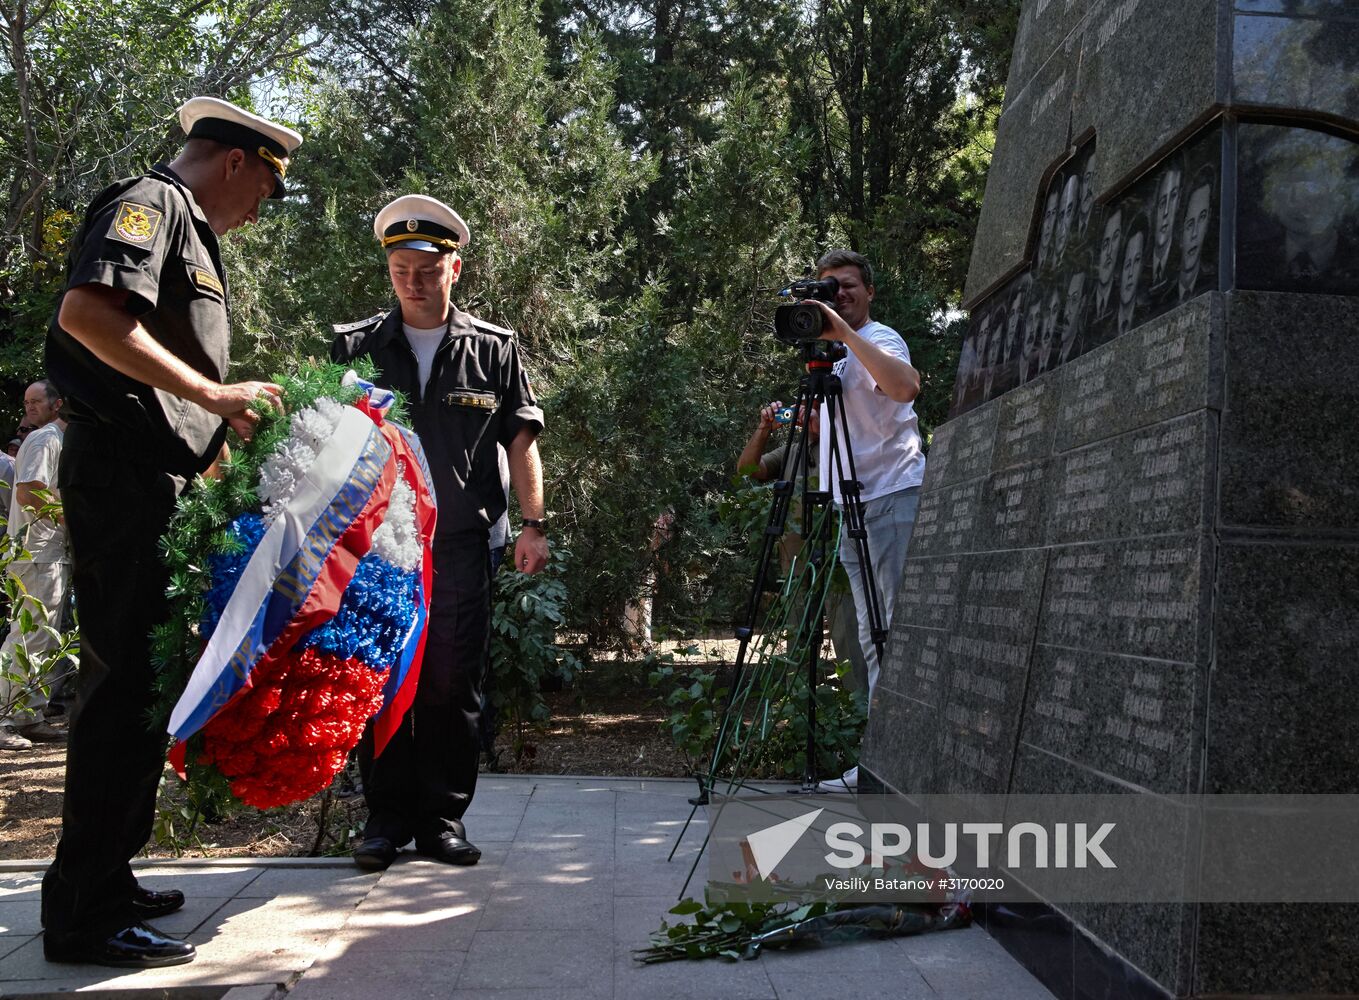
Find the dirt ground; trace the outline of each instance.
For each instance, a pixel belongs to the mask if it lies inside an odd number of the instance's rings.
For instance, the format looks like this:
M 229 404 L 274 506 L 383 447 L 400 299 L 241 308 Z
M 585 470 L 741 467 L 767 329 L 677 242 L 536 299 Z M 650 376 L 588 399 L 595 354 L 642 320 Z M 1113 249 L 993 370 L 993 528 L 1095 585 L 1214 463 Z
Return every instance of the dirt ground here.
M 501 730 L 491 768 L 483 759 L 483 772 L 652 777 L 688 775 L 686 763 L 661 727 L 665 714 L 639 668 L 598 663 L 574 689 L 545 695 L 552 713 L 547 723 L 527 732 L 523 757 L 515 762 L 511 733 Z M 364 820 L 363 801 L 342 778 L 329 796 L 265 813 L 245 808 L 215 822 L 192 821 L 193 811 L 187 808 L 179 780 L 167 766 L 155 832 L 147 856 L 297 856 L 347 853 Z M 50 858 L 59 836 L 65 754 L 63 744 L 42 744 L 27 752 L 0 752 L 0 859 Z

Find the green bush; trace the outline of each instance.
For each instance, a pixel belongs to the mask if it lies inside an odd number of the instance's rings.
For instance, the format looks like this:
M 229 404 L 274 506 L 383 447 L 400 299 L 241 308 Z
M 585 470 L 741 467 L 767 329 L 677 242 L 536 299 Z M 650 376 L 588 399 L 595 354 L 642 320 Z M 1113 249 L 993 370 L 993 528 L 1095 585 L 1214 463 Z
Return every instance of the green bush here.
M 646 658 L 645 665 L 649 666 L 648 683 L 652 689 L 666 692 L 658 697 L 661 702 L 670 711 L 663 725 L 668 731 L 674 744 L 684 755 L 691 770 L 696 772 L 705 767 L 711 753 L 728 692 L 727 688 L 718 684 L 718 674 L 713 671 L 698 670 L 677 673 L 675 652 L 667 652 L 659 655 L 653 653 Z M 681 656 L 697 656 L 698 646 L 692 645 L 678 651 Z
M 695 774 L 703 774 L 710 765 L 716 737 L 726 709 L 729 690 L 717 671 L 676 669 L 673 654 L 657 657 L 648 679 L 650 686 L 659 692 L 659 701 L 670 711 L 663 725 Z M 805 772 L 807 729 L 807 680 L 800 659 L 789 661 L 788 683 L 770 694 L 770 704 L 778 710 L 765 739 L 745 753 L 738 778 L 799 779 Z M 822 678 L 816 690 L 816 772 L 818 776 L 837 775 L 857 760 L 867 714 L 864 696 L 844 686 L 851 669 L 849 663 L 821 660 Z M 753 738 L 746 734 L 737 741 Z
M 549 711 L 541 693 L 544 679 L 555 678 L 568 683 L 580 669 L 581 663 L 573 653 L 557 644 L 557 631 L 564 626 L 567 589 L 564 579 L 571 553 L 563 549 L 555 549 L 545 570 L 535 575 L 520 574 L 507 559 L 499 572 L 492 610 L 491 635 L 491 668 L 493 677 L 490 699 L 499 716 L 514 728 L 513 749 L 517 761 L 523 756 L 527 726 L 548 719 Z

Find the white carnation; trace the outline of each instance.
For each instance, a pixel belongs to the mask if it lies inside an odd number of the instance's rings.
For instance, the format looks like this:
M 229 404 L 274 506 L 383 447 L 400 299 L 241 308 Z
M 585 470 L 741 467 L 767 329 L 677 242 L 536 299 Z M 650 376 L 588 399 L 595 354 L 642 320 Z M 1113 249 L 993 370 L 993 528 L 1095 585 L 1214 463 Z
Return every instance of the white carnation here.
M 383 522 L 373 534 L 371 553 L 402 570 L 414 570 L 420 565 L 423 551 L 416 524 L 415 507 L 415 494 L 404 478 L 406 464 L 398 461 L 397 477 Z
M 258 493 L 263 503 L 263 514 L 266 524 L 272 523 L 293 497 L 307 471 L 315 462 L 319 453 L 333 435 L 343 416 L 344 407 L 333 399 L 321 398 L 312 405 L 292 415 L 289 437 L 282 441 L 261 465 Z

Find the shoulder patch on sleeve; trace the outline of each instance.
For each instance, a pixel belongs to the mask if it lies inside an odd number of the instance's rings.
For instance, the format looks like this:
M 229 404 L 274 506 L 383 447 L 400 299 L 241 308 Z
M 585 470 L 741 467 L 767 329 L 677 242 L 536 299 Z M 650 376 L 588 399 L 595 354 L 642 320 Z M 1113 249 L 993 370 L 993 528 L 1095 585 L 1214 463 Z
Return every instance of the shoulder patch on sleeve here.
M 129 201 L 121 201 L 118 205 L 107 236 L 134 245 L 146 245 L 153 241 L 162 223 L 164 216 L 160 210 Z
M 365 329 L 373 329 L 380 325 L 387 315 L 387 312 L 381 312 L 366 319 L 348 323 L 334 324 L 332 328 L 335 334 L 346 334 Z
M 474 327 L 481 331 L 490 333 L 514 339 L 516 335 L 512 330 L 488 322 L 473 316 L 471 321 Z

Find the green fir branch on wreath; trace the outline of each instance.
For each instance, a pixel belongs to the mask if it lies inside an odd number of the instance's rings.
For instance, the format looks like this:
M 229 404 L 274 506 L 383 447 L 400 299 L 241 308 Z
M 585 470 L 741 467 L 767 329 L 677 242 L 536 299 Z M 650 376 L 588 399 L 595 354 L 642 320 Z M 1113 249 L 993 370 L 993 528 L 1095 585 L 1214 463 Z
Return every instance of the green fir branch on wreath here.
M 169 572 L 166 619 L 151 631 L 151 649 L 156 697 L 148 724 L 164 729 L 207 641 L 200 628 L 205 608 L 204 596 L 210 588 L 210 558 L 215 555 L 240 553 L 241 543 L 226 530 L 237 516 L 263 508 L 256 490 L 263 461 L 292 433 L 290 415 L 313 405 L 318 399 L 331 398 L 348 405 L 358 399 L 363 390 L 341 384 L 351 367 L 363 378 L 372 380 L 375 370 L 365 358 L 348 366 L 310 360 L 292 374 L 271 377 L 282 389 L 283 414 L 263 401 L 255 408 L 261 418 L 249 443 L 231 435 L 231 456 L 218 464 L 219 478 L 196 477 L 180 497 L 168 527 L 160 542 L 160 554 Z M 190 783 L 202 801 L 229 802 L 228 784 L 215 769 L 196 765 L 202 742 L 201 732 L 190 739 L 186 759 Z M 398 395 L 388 418 L 403 423 L 405 401 Z

